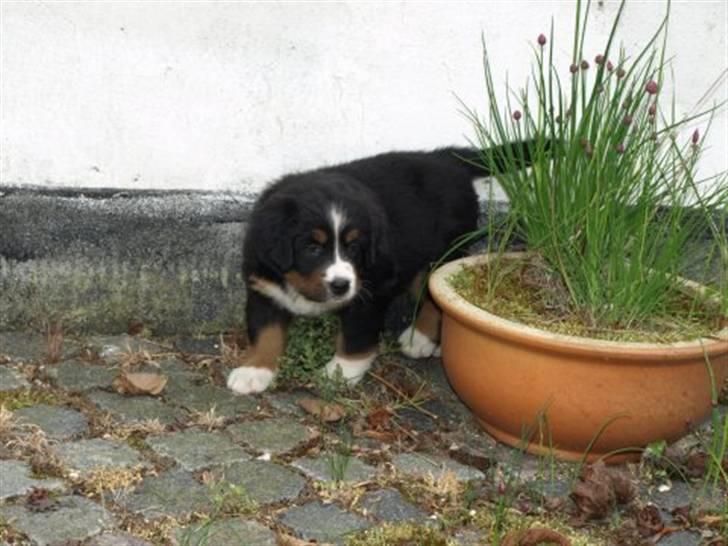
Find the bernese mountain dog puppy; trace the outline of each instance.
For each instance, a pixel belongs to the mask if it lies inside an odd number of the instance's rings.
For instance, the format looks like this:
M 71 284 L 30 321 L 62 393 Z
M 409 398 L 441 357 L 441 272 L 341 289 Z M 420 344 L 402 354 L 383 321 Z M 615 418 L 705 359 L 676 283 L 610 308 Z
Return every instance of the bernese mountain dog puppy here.
M 335 312 L 341 320 L 335 355 L 324 367 L 330 377 L 339 372 L 351 385 L 361 380 L 375 358 L 386 309 L 394 298 L 408 289 L 416 297 L 430 265 L 439 259 L 458 237 L 476 228 L 479 206 L 472 180 L 489 175 L 478 160 L 479 151 L 461 148 L 446 148 L 428 152 L 394 152 L 283 177 L 262 193 L 254 208 L 244 240 L 244 276 L 247 288 L 246 316 L 249 345 L 246 364 L 231 371 L 227 381 L 229 389 L 242 394 L 264 391 L 274 379 L 286 342 L 286 330 L 293 316 Z M 411 358 L 422 358 L 439 354 L 440 311 L 427 295 L 421 303 L 416 321 L 399 336 L 402 352 Z

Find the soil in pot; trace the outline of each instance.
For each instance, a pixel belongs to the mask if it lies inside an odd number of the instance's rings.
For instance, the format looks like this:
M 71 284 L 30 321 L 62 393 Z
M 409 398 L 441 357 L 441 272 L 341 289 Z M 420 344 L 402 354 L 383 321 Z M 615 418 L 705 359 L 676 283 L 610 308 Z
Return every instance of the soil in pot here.
M 695 297 L 676 290 L 675 296 L 659 314 L 626 325 L 618 324 L 599 324 L 586 313 L 575 310 L 569 302 L 569 293 L 563 282 L 540 256 L 534 254 L 518 259 L 505 259 L 495 267 L 489 262 L 467 265 L 450 279 L 453 287 L 459 295 L 478 307 L 503 318 L 554 333 L 603 340 L 635 342 L 669 343 L 709 337 L 723 327 L 725 319 L 715 306 L 702 305 Z

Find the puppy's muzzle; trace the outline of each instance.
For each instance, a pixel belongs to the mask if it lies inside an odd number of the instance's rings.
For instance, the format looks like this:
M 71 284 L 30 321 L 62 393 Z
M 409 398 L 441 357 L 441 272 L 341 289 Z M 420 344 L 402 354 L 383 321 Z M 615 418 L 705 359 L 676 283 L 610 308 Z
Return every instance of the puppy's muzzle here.
M 349 291 L 351 284 L 351 280 L 341 277 L 337 277 L 328 283 L 328 287 L 332 295 L 339 297 L 346 295 Z

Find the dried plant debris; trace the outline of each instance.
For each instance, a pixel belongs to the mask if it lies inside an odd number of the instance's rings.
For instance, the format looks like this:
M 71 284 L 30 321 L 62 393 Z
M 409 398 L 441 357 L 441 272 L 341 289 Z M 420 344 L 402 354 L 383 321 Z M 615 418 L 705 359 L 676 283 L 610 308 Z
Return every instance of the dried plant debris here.
M 335 422 L 341 420 L 346 414 L 346 409 L 340 404 L 333 402 L 326 402 L 320 399 L 308 397 L 298 399 L 298 405 L 308 413 L 319 418 L 325 422 Z
M 627 504 L 635 497 L 635 488 L 629 477 L 624 471 L 607 467 L 602 460 L 584 467 L 579 477 L 579 481 L 570 496 L 576 505 L 579 517 L 585 520 L 590 519 L 601 519 L 609 515 L 617 504 Z
M 501 546 L 536 546 L 544 544 L 563 546 L 571 546 L 571 541 L 562 534 L 550 529 L 542 528 L 532 528 L 527 530 L 511 532 L 505 536 Z
M 31 512 L 43 512 L 52 510 L 57 506 L 57 501 L 53 495 L 46 489 L 42 488 L 33 488 L 29 494 L 25 497 L 25 505 Z
M 164 389 L 167 383 L 167 377 L 162 374 L 150 372 L 128 372 L 122 369 L 120 373 L 114 380 L 112 385 L 118 393 L 128 395 L 159 395 Z
M 660 514 L 660 510 L 655 506 L 650 504 L 642 507 L 635 511 L 635 518 L 638 530 L 641 535 L 645 537 L 650 537 L 662 531 L 665 526 Z

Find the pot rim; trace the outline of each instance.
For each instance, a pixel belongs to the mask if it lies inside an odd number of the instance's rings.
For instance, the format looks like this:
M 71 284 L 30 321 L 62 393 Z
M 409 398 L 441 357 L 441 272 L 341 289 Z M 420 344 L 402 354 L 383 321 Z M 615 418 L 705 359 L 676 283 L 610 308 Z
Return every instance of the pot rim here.
M 454 290 L 449 281 L 450 277 L 460 270 L 462 266 L 487 262 L 493 254 L 479 254 L 458 259 L 442 265 L 431 274 L 428 283 L 431 295 L 438 305 L 457 320 L 472 328 L 482 329 L 500 337 L 542 348 L 574 354 L 596 354 L 608 357 L 619 357 L 624 359 L 659 360 L 681 360 L 699 353 L 707 357 L 728 353 L 728 326 L 715 333 L 715 338 L 702 338 L 694 340 L 668 343 L 644 342 L 629 342 L 606 340 L 555 333 L 500 317 L 481 308 L 467 301 Z M 525 256 L 526 252 L 509 252 L 502 255 L 511 258 Z M 700 289 L 701 285 L 690 281 L 686 281 L 690 287 Z

